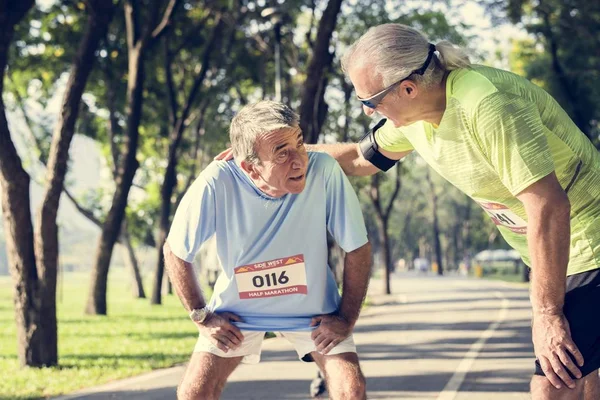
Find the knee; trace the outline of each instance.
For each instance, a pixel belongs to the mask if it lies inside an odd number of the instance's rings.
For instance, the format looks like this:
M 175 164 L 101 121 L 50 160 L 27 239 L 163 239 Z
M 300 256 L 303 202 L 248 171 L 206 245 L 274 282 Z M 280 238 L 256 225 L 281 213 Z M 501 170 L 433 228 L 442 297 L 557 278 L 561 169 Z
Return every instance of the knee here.
M 536 375 L 532 378 L 530 386 L 532 398 L 534 400 L 572 400 L 580 399 L 583 393 L 583 380 L 576 380 L 576 385 L 575 389 L 571 389 L 563 385 L 562 389 L 557 389 L 546 377 Z

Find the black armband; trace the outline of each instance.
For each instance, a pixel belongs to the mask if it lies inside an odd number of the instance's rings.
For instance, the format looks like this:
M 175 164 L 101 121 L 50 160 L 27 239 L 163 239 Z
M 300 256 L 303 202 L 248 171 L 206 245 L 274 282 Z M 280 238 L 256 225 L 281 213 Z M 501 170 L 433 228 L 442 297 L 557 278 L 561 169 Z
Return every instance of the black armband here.
M 386 123 L 387 119 L 383 119 L 377 124 L 362 137 L 359 142 L 359 146 L 364 158 L 370 162 L 376 167 L 383 171 L 387 171 L 399 161 L 397 160 L 390 159 L 379 152 L 379 147 L 375 139 L 375 132 Z

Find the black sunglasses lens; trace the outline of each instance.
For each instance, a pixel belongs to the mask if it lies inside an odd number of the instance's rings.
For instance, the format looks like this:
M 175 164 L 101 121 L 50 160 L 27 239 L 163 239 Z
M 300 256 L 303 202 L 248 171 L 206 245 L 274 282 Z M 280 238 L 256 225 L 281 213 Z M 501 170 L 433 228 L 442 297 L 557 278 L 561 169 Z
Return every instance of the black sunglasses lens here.
M 375 109 L 376 107 L 376 105 L 371 102 L 367 100 L 362 100 L 364 101 L 361 101 L 363 105 L 372 109 Z

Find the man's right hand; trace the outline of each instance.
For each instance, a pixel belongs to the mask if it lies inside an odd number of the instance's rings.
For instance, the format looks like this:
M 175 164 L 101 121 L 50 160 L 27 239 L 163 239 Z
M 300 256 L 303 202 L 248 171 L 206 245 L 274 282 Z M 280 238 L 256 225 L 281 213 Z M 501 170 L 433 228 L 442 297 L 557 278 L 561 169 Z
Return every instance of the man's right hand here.
M 218 348 L 226 353 L 231 349 L 236 349 L 241 345 L 244 338 L 241 330 L 230 322 L 231 321 L 242 322 L 241 318 L 235 314 L 228 312 L 224 312 L 219 314 L 213 313 L 202 323 L 197 323 L 200 334 L 204 335 L 213 344 Z
M 227 148 L 227 149 L 223 151 L 216 156 L 215 155 L 214 160 L 221 160 L 228 161 L 232 159 L 233 159 L 233 152 L 231 148 Z

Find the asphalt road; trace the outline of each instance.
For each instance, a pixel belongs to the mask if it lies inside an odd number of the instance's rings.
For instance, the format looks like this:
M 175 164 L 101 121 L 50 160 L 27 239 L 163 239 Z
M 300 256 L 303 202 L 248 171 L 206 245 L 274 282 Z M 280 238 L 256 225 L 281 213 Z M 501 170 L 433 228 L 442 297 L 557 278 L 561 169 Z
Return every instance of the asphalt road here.
M 391 287 L 395 295 L 381 296 L 381 281 L 373 281 L 368 294 L 374 304 L 364 311 L 355 330 L 355 340 L 367 382 L 369 399 L 494 400 L 528 399 L 529 380 L 533 370 L 533 352 L 530 333 L 530 310 L 527 289 L 524 285 L 513 285 L 499 282 L 452 277 L 442 277 L 404 274 L 395 277 Z M 222 400 L 235 399 L 308 399 L 309 382 L 317 375 L 314 365 L 299 362 L 294 352 L 285 339 L 277 337 L 264 342 L 261 364 L 252 366 L 242 364 L 232 375 L 222 396 Z M 112 383 L 60 398 L 93 400 L 110 399 L 139 400 L 158 400 L 175 399 L 175 389 L 183 373 L 182 366 Z

